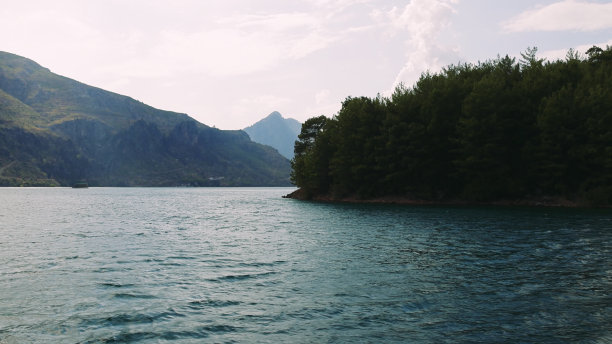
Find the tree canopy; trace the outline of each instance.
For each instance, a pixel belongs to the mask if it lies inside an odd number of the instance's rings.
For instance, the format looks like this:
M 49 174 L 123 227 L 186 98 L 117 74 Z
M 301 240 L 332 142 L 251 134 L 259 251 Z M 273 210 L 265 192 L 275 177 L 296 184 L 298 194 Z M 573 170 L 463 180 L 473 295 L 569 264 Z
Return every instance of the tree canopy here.
M 321 116 L 307 120 L 295 145 L 295 157 L 292 162 L 292 181 L 308 195 L 328 195 L 335 198 L 350 197 L 372 198 L 391 195 L 431 200 L 451 200 L 486 201 L 549 197 L 556 197 L 583 201 L 589 204 L 612 204 L 612 47 L 604 49 L 594 46 L 587 51 L 585 57 L 572 50 L 565 59 L 550 62 L 536 57 L 537 48 L 527 48 L 519 62 L 508 56 L 476 64 L 451 65 L 436 74 L 424 73 L 413 87 L 398 86 L 390 97 L 347 97 L 337 115 L 332 118 Z

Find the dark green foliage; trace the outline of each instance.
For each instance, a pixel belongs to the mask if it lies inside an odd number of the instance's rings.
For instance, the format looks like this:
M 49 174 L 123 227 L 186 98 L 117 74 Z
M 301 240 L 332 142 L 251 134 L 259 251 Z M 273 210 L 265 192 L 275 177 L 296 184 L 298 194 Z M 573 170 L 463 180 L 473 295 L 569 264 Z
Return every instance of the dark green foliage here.
M 365 97 L 355 98 L 349 98 L 343 102 L 343 105 L 336 119 L 336 123 L 330 122 L 329 126 L 333 126 L 335 134 L 331 137 L 328 144 L 334 147 L 333 156 L 330 147 L 325 147 L 330 163 L 330 175 L 336 182 L 332 189 L 334 194 L 346 194 L 354 191 L 360 196 L 366 197 L 372 195 L 376 186 L 373 181 L 379 180 L 382 176 L 378 159 L 383 155 L 384 143 L 381 136 L 382 122 L 385 116 L 385 108 L 384 101 L 380 98 L 370 99 Z
M 30 60 L 0 51 L 0 186 L 13 185 L 70 185 L 79 180 L 85 180 L 92 186 L 289 186 L 290 162 L 271 148 L 255 143 L 243 131 L 225 131 L 203 125 L 186 115 L 156 109 L 130 98 L 85 85 L 54 74 Z
M 327 121 L 326 116 L 320 116 L 309 119 L 302 124 L 302 128 L 294 147 L 294 157 L 291 162 L 292 167 L 291 180 L 295 185 L 300 185 L 310 193 L 322 193 L 328 191 L 321 188 L 330 183 L 327 181 L 328 175 L 328 167 L 329 161 L 326 160 L 326 155 L 322 153 L 322 149 L 326 144 L 323 139 L 317 141 L 317 137 L 323 130 Z M 315 151 L 315 142 L 317 142 L 318 146 Z
M 2 128 L 0 132 L 0 186 L 39 186 L 56 185 L 63 183 L 67 185 L 81 176 L 81 171 L 87 168 L 89 162 L 80 155 L 78 151 L 70 141 L 47 134 L 34 133 L 20 128 Z
M 374 197 L 397 196 L 436 200 L 494 201 L 553 197 L 569 199 L 588 204 L 612 204 L 612 48 L 593 47 L 586 52 L 586 58 L 571 50 L 564 61 L 547 62 L 536 57 L 537 48 L 528 48 L 519 63 L 507 56 L 475 65 L 450 66 L 437 74 L 423 74 L 412 90 L 400 85 L 390 98 L 347 98 L 337 116 L 331 119 L 317 117 L 306 122 L 295 146 L 292 179 L 307 195 L 328 195 L 334 197 Z

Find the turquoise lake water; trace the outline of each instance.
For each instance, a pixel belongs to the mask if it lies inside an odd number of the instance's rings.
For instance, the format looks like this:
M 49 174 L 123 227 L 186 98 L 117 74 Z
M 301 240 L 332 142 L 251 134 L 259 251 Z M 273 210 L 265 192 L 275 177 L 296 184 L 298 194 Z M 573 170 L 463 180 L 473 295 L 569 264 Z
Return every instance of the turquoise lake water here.
M 294 189 L 285 188 L 0 188 L 0 343 L 460 343 L 612 343 L 612 210 L 579 209 L 464 207 L 322 204 L 280 198 Z

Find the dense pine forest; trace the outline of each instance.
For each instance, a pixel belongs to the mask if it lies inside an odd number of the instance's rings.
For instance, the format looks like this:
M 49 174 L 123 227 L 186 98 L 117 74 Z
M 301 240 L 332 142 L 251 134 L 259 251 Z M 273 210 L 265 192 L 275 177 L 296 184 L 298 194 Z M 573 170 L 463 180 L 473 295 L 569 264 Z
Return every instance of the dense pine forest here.
M 332 119 L 324 116 L 311 118 L 304 123 L 294 150 L 292 181 L 300 188 L 299 197 L 338 199 L 348 198 L 369 199 L 391 196 L 433 201 L 490 202 L 504 200 L 564 199 L 583 205 L 612 205 L 612 47 L 601 48 L 594 46 L 583 55 L 571 49 L 564 60 L 547 61 L 536 56 L 537 48 L 528 48 L 519 60 L 507 56 L 476 64 L 449 65 L 439 73 L 424 73 L 412 88 L 399 85 L 390 97 L 349 97 L 342 104 L 341 110 Z

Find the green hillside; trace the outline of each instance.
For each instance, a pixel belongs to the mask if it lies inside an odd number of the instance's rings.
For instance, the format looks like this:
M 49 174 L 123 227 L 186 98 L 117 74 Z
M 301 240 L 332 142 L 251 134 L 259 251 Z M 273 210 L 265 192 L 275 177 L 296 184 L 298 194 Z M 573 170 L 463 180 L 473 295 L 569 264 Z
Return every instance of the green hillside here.
M 217 185 L 222 186 L 289 185 L 290 162 L 269 147 L 252 142 L 246 133 L 239 131 L 224 131 L 201 124 L 185 114 L 159 110 L 131 98 L 86 85 L 52 73 L 31 60 L 10 53 L 0 52 L 0 185 L 69 185 L 82 178 L 92 185 L 141 186 L 165 186 L 188 185 L 200 186 Z

